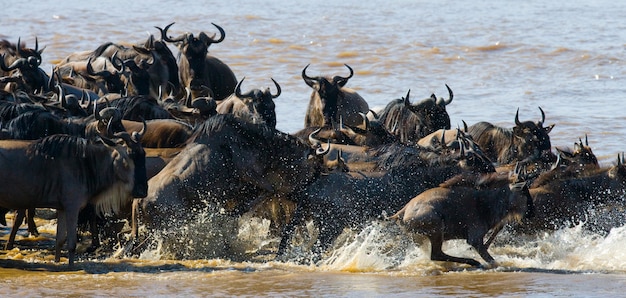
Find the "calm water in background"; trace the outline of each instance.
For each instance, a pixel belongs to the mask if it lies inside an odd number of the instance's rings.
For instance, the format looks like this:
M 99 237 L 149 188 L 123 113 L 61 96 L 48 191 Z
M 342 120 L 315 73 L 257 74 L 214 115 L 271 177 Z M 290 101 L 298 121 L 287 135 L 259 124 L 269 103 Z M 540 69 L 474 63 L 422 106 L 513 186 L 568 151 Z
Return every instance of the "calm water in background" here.
M 217 32 L 210 22 L 223 26 L 227 34 L 224 42 L 210 46 L 209 52 L 229 64 L 239 79 L 247 77 L 242 89 L 272 87 L 271 76 L 281 84 L 283 92 L 276 102 L 279 129 L 291 133 L 303 127 L 305 109 L 311 89 L 301 80 L 301 69 L 309 63 L 308 75 L 348 75 L 344 62 L 356 71 L 347 86 L 355 89 L 374 107 L 381 107 L 410 90 L 413 102 L 434 94 L 448 97 L 444 84 L 448 84 L 456 94 L 448 109 L 453 125 L 486 121 L 511 127 L 518 107 L 521 120 L 540 120 L 539 105 L 546 112 L 546 124 L 557 124 L 551 133 L 553 146 L 568 148 L 584 135 L 603 165 L 611 165 L 619 152 L 625 151 L 626 113 L 622 107 L 626 80 L 626 5 L 618 1 L 432 1 L 344 1 L 337 3 L 279 1 L 158 1 L 110 1 L 95 3 L 71 0 L 60 3 L 14 3 L 0 11 L 1 24 L 0 37 L 16 42 L 19 37 L 31 48 L 36 36 L 45 48 L 43 66 L 46 70 L 72 52 L 90 50 L 107 41 L 130 44 L 144 41 L 149 33 L 159 35 L 154 26 L 162 27 L 174 21 L 170 34 Z M 164 261 L 150 251 L 137 260 L 85 261 L 78 272 L 48 272 L 60 270 L 49 263 L 50 253 L 26 250 L 7 252 L 3 258 L 43 263 L 38 270 L 1 269 L 2 281 L 1 293 L 14 295 L 20 290 L 28 296 L 51 295 L 153 296 L 177 294 L 210 295 L 373 296 L 391 293 L 412 296 L 450 295 L 455 296 L 503 295 L 524 296 L 562 295 L 599 296 L 621 294 L 626 282 L 626 230 L 619 225 L 607 235 L 596 235 L 578 227 L 521 240 L 505 234 L 489 251 L 504 265 L 500 269 L 484 271 L 464 270 L 463 265 L 431 263 L 424 251 L 388 235 L 387 227 L 373 224 L 327 256 L 317 267 L 283 263 L 234 262 L 219 260 Z M 246 223 L 249 230 L 240 230 L 241 237 L 251 237 L 262 232 L 267 223 Z M 478 256 L 462 242 L 452 242 L 447 249 L 452 253 Z M 25 267 L 18 261 L 4 266 Z

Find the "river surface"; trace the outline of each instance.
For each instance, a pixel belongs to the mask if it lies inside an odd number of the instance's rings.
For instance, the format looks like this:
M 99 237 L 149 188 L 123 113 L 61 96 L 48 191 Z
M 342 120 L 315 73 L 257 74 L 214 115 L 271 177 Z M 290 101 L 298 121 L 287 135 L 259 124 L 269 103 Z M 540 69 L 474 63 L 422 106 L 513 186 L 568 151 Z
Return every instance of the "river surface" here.
M 311 90 L 302 80 L 301 71 L 309 63 L 308 75 L 347 75 L 346 63 L 356 71 L 347 86 L 355 89 L 376 109 L 411 91 L 412 102 L 434 94 L 447 98 L 446 83 L 454 90 L 454 101 L 447 107 L 453 126 L 485 121 L 512 128 L 517 108 L 521 120 L 540 120 L 540 106 L 546 113 L 545 125 L 556 124 L 550 135 L 554 147 L 569 148 L 586 135 L 602 166 L 614 164 L 617 154 L 625 151 L 626 115 L 623 102 L 626 95 L 626 4 L 620 1 L 599 0 L 511 1 L 413 1 L 387 0 L 326 2 L 312 1 L 177 1 L 113 0 L 102 2 L 69 0 L 65 1 L 14 1 L 0 11 L 0 37 L 15 42 L 19 38 L 32 48 L 36 37 L 44 51 L 42 67 L 47 70 L 72 52 L 92 50 L 104 42 L 139 43 L 173 21 L 170 34 L 218 32 L 210 23 L 221 25 L 227 34 L 223 43 L 211 45 L 209 52 L 229 64 L 239 79 L 246 77 L 242 90 L 272 86 L 271 77 L 281 85 L 283 93 L 276 101 L 278 129 L 292 133 L 303 127 L 304 115 Z M 445 296 L 592 297 L 623 296 L 626 285 L 626 228 L 621 221 L 606 233 L 596 234 L 578 226 L 523 239 L 503 233 L 489 250 L 501 266 L 495 269 L 475 270 L 462 265 L 429 261 L 427 245 L 418 247 L 385 223 L 373 223 L 361 232 L 344 235 L 345 240 L 317 262 L 210 259 L 194 253 L 187 260 L 172 260 L 160 253 L 157 245 L 132 258 L 112 256 L 81 259 L 73 270 L 52 262 L 54 220 L 42 224 L 43 237 L 20 240 L 18 248 L 0 255 L 0 295 L 28 297 L 55 296 L 296 296 Z M 240 220 L 237 236 L 245 245 L 261 247 L 277 241 L 267 233 L 267 221 Z M 465 243 L 452 241 L 443 248 L 451 254 L 479 257 Z M 30 242 L 43 242 L 32 248 Z M 199 246 L 190 240 L 188 247 Z

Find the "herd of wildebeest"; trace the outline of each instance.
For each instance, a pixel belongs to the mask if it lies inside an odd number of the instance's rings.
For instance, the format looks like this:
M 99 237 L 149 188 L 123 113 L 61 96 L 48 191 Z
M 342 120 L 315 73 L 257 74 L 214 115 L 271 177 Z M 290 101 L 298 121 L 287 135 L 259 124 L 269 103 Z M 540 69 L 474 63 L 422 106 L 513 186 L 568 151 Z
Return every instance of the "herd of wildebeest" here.
M 309 77 L 306 64 L 300 76 L 313 89 L 302 130 L 289 135 L 276 129 L 275 98 L 281 95 L 280 84 L 272 79 L 276 91 L 269 88 L 243 91 L 244 79 L 239 80 L 228 66 L 207 52 L 210 45 L 222 42 L 226 33 L 218 24 L 214 35 L 186 33 L 174 38 L 167 33 L 173 23 L 160 29 L 160 39 L 150 36 L 147 41 L 132 46 L 106 42 L 94 50 L 73 53 L 55 65 L 49 73 L 40 68 L 43 50 L 35 39 L 33 48 L 19 42 L 0 41 L 0 126 L 0 194 L 1 224 L 6 225 L 5 213 L 15 210 L 14 224 L 5 248 L 12 248 L 18 227 L 26 220 L 31 233 L 38 233 L 33 218 L 36 208 L 57 209 L 56 262 L 66 242 L 69 264 L 74 264 L 79 227 L 87 226 L 92 238 L 90 250 L 98 248 L 100 235 L 111 235 L 109 222 L 124 219 L 129 223 L 131 238 L 138 242 L 154 231 L 176 230 L 204 210 L 215 210 L 234 217 L 248 214 L 269 219 L 281 240 L 275 255 L 281 256 L 289 249 L 295 229 L 312 219 L 319 232 L 314 250 L 322 254 L 345 228 L 358 229 L 374 219 L 394 220 L 408 233 L 427 236 L 431 243 L 431 259 L 482 266 L 476 259 L 449 256 L 441 250 L 444 240 L 465 239 L 489 265 L 497 264 L 487 250 L 499 231 L 509 223 L 515 233 L 531 233 L 564 227 L 585 220 L 588 210 L 618 204 L 623 200 L 626 174 L 623 154 L 611 167 L 600 167 L 585 137 L 575 141 L 574 148 L 552 148 L 549 135 L 554 125 L 546 125 L 542 108 L 523 122 L 515 112 L 513 127 L 499 127 L 484 121 L 452 129 L 446 107 L 454 101 L 452 89 L 446 97 L 429 96 L 415 102 L 408 91 L 404 97 L 391 100 L 383 110 L 373 111 L 359 94 L 346 86 L 354 71 L 346 64 L 345 75 Z M 178 46 L 178 57 L 174 58 L 170 45 Z

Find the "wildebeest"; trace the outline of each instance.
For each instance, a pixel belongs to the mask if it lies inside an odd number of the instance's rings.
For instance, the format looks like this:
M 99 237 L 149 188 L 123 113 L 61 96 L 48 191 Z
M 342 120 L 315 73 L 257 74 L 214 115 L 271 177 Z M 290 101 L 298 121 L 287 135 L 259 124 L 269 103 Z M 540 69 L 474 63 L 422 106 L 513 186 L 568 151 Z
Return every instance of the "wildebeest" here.
M 225 37 L 225 31 L 219 26 L 212 23 L 220 33 L 220 39 L 215 39 L 202 32 L 196 37 L 191 33 L 186 33 L 177 37 L 173 38 L 167 36 L 167 31 L 175 23 L 171 23 L 162 29 L 157 27 L 161 32 L 162 40 L 172 43 L 177 43 L 179 50 L 178 64 L 179 70 L 181 87 L 191 88 L 193 98 L 207 96 L 212 92 L 212 97 L 216 100 L 223 100 L 232 94 L 238 82 L 235 75 L 229 67 L 219 59 L 211 55 L 208 55 L 208 49 L 211 44 L 219 43 L 223 41 Z
M 177 226 L 195 217 L 188 211 L 218 208 L 223 208 L 231 214 L 241 214 L 247 211 L 257 202 L 269 196 L 283 196 L 306 187 L 319 176 L 321 165 L 315 150 L 296 138 L 264 125 L 253 124 L 237 118 L 230 114 L 218 114 L 196 127 L 194 132 L 184 149 L 165 166 L 157 175 L 150 179 L 148 196 L 136 204 L 141 213 L 140 220 L 150 229 L 168 229 L 174 231 Z
M 136 45 L 132 48 L 139 54 L 132 59 L 125 60 L 124 64 L 128 66 L 131 71 L 130 77 L 130 81 L 135 90 L 137 95 L 150 95 L 151 97 L 160 99 L 161 93 L 170 93 L 177 95 L 181 90 L 178 65 L 171 51 L 163 40 L 155 40 L 151 34 L 148 39 L 142 46 Z
M 297 207 L 292 222 L 285 227 L 283 237 L 280 244 L 278 254 L 283 254 L 289 242 L 291 234 L 296 225 L 300 224 L 307 213 L 311 213 L 320 233 L 318 237 L 318 249 L 322 251 L 327 248 L 342 231 L 345 227 L 357 228 L 370 220 L 380 216 L 384 213 L 390 214 L 403 206 L 412 198 L 426 189 L 433 187 L 456 175 L 467 171 L 473 174 L 495 172 L 493 165 L 478 152 L 462 148 L 453 154 L 434 158 L 428 162 L 412 161 L 397 165 L 382 174 L 372 175 L 360 173 L 344 172 L 337 172 L 322 176 L 310 185 L 297 201 Z
M 136 121 L 159 119 L 172 119 L 173 117 L 156 99 L 149 96 L 138 95 L 134 96 L 122 97 L 109 102 L 101 100 L 97 103 L 99 109 L 103 106 L 110 106 L 118 108 L 122 114 L 122 119 Z
M 62 246 L 67 240 L 70 266 L 74 263 L 77 239 L 76 235 L 78 212 L 89 202 L 95 204 L 101 213 L 115 213 L 132 201 L 132 197 L 145 197 L 147 193 L 147 182 L 145 166 L 145 154 L 139 143 L 140 134 L 131 135 L 124 133 L 118 135 L 124 142 L 118 143 L 103 138 L 104 143 L 98 143 L 77 137 L 65 135 L 54 135 L 35 141 L 18 141 L 14 140 L 0 141 L 0 169 L 1 190 L 0 195 L 0 206 L 12 209 L 47 208 L 57 209 L 58 215 L 55 261 L 60 261 Z
M 545 112 L 539 107 L 541 114 L 541 120 L 537 122 L 527 121 L 521 122 L 519 119 L 519 108 L 515 116 L 515 126 L 512 128 L 505 128 L 497 126 L 487 122 L 479 122 L 470 126 L 468 132 L 472 137 L 475 142 L 491 160 L 500 164 L 510 164 L 527 159 L 539 158 L 543 153 L 551 151 L 551 145 L 549 133 L 553 128 L 555 124 L 545 127 L 543 126 L 545 119 Z
M 39 67 L 42 61 L 41 55 L 45 47 L 39 50 L 37 38 L 35 42 L 35 49 L 31 49 L 23 47 L 18 38 L 18 43 L 14 45 L 3 43 L 0 48 L 5 50 L 0 53 L 0 69 L 6 74 L 0 79 L 0 83 L 14 83 L 14 86 L 6 85 L 5 90 L 9 86 L 7 91 L 22 90 L 32 94 L 36 91 L 49 91 L 48 82 L 49 76 Z M 8 67 L 6 63 L 9 63 Z
M 511 178 L 498 174 L 464 176 L 463 179 L 452 179 L 435 188 L 428 189 L 414 198 L 403 208 L 389 219 L 396 220 L 409 232 L 425 236 L 431 241 L 431 260 L 465 263 L 474 266 L 481 266 L 480 262 L 473 259 L 450 256 L 443 252 L 442 245 L 445 240 L 464 239 L 475 248 L 481 257 L 492 266 L 496 265 L 494 258 L 489 254 L 488 249 L 490 242 L 485 243 L 484 237 L 490 230 L 499 228 L 505 222 L 525 216 L 530 217 L 533 211 L 533 203 L 527 184 L 518 173 Z M 463 185 L 455 185 L 459 181 Z
M 390 101 L 380 114 L 379 120 L 387 130 L 398 138 L 401 143 L 417 143 L 418 140 L 439 129 L 450 129 L 450 118 L 445 107 L 453 101 L 453 92 L 446 83 L 446 87 L 449 93 L 449 99 L 438 98 L 433 94 L 429 97 L 415 104 L 410 104 L 410 89 L 406 95 L 407 96 Z
M 352 68 L 346 64 L 343 64 L 349 69 L 350 73 L 347 77 L 335 76 L 331 78 L 322 76 L 310 77 L 306 74 L 307 66 L 302 71 L 302 77 L 305 83 L 313 89 L 305 116 L 305 127 L 318 126 L 316 127 L 334 126 L 339 123 L 341 118 L 344 124 L 350 126 L 358 126 L 363 122 L 360 113 L 369 113 L 369 107 L 367 103 L 355 90 L 345 87 L 349 79 L 353 76 L 354 72 Z
M 582 172 L 565 168 L 557 167 L 539 176 L 531 186 L 530 192 L 533 198 L 536 210 L 536 217 L 530 220 L 526 220 L 515 229 L 519 231 L 532 233 L 536 231 L 557 229 L 587 220 L 590 210 L 604 206 L 612 206 L 616 203 L 620 205 L 626 190 L 626 166 L 623 159 L 618 156 L 617 164 L 610 167 L 590 168 Z M 578 168 L 578 165 L 571 165 L 570 167 Z M 543 179 L 547 175 L 552 179 Z
M 237 84 L 234 94 L 219 103 L 216 108 L 217 112 L 222 114 L 231 113 L 244 119 L 250 119 L 255 123 L 259 122 L 254 120 L 257 118 L 270 127 L 275 128 L 277 119 L 276 118 L 274 99 L 278 97 L 281 93 L 280 85 L 272 78 L 277 90 L 276 94 L 271 94 L 269 87 L 264 90 L 257 89 L 253 89 L 246 93 L 242 94 L 241 89 L 241 85 L 245 79 L 245 77 Z
M 190 125 L 184 122 L 172 119 L 155 119 L 146 121 L 145 132 L 141 140 L 143 148 L 174 148 L 184 146 L 193 131 L 193 127 Z M 123 120 L 122 123 L 129 133 L 141 131 L 144 127 L 142 122 L 135 121 Z

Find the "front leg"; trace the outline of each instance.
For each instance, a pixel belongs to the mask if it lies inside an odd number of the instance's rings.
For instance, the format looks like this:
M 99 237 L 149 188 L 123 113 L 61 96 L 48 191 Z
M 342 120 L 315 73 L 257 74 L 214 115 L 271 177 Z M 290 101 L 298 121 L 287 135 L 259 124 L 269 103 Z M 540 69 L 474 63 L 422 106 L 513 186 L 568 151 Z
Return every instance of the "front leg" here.
M 446 254 L 442 251 L 443 239 L 443 235 L 439 234 L 440 235 L 431 235 L 428 237 L 431 242 L 431 260 L 436 261 L 441 261 L 463 263 L 468 264 L 475 267 L 479 267 L 481 266 L 480 262 L 470 258 L 463 258 L 451 256 Z
M 65 242 L 67 238 L 66 214 L 65 210 L 57 209 L 57 230 L 56 234 L 55 257 L 55 262 L 60 262 L 61 251 L 62 247 Z

